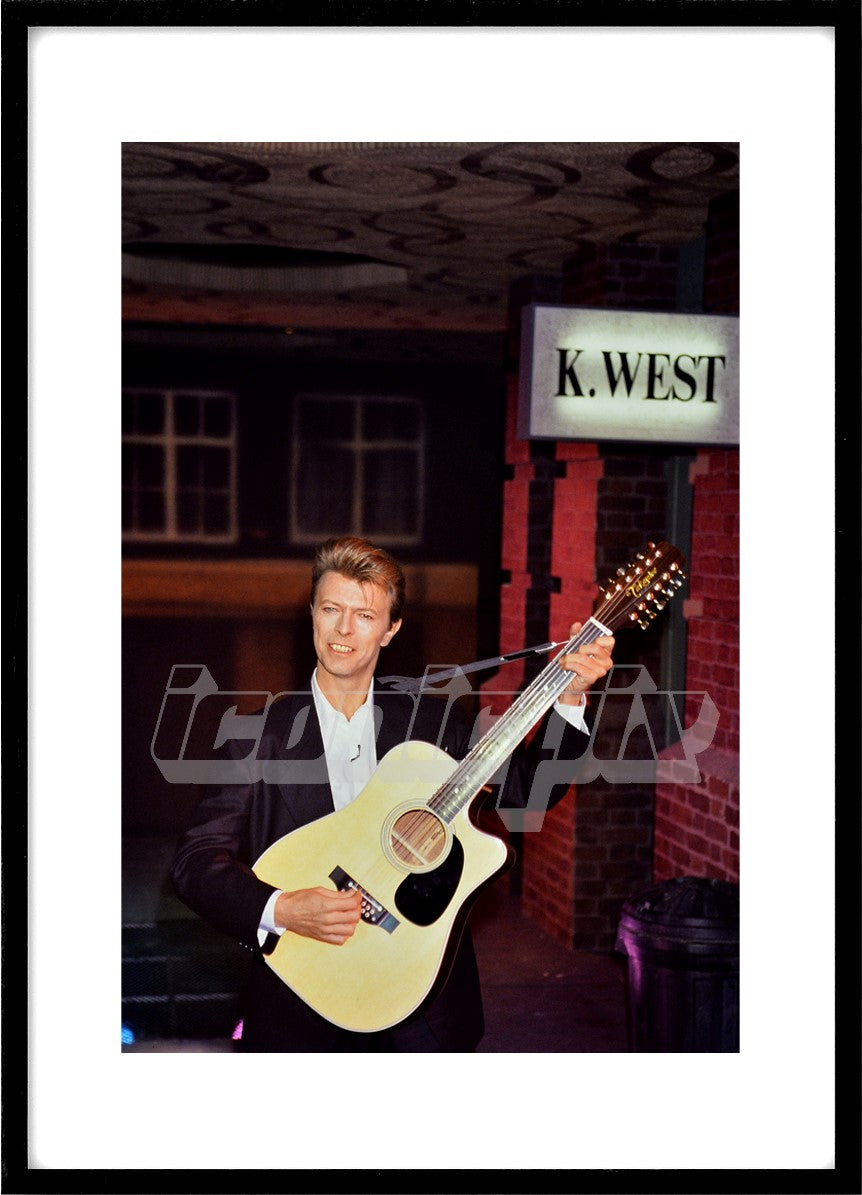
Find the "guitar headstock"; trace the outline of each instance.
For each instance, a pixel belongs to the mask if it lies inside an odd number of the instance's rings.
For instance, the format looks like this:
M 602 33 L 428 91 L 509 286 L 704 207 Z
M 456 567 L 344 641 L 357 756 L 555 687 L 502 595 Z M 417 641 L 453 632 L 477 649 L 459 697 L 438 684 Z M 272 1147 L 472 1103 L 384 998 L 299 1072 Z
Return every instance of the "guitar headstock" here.
M 593 613 L 596 619 L 611 630 L 633 624 L 645 629 L 682 585 L 686 576 L 682 571 L 686 559 L 678 549 L 666 541 L 657 544 L 649 543 L 643 553 L 638 553 L 634 561 L 625 568 L 618 569 L 615 577 L 610 579 L 605 587 L 600 589 Z

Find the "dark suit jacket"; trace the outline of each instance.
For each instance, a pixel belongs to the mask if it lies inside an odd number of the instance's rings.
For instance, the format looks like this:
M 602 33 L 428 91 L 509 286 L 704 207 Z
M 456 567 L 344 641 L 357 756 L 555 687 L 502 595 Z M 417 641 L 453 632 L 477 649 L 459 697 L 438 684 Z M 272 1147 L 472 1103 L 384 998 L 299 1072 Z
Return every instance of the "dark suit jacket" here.
M 321 733 L 311 693 L 286 695 L 270 707 L 255 758 L 296 764 L 296 780 L 280 775 L 276 781 L 256 780 L 206 789 L 190 826 L 179 844 L 171 874 L 179 897 L 198 914 L 257 954 L 245 1004 L 242 1049 L 248 1051 L 330 1051 L 339 1035 L 334 1026 L 314 1012 L 262 961 L 258 925 L 273 888 L 256 877 L 251 866 L 270 845 L 293 830 L 334 810 Z M 469 930 L 464 931 L 446 984 L 406 1020 L 387 1033 L 394 1048 L 406 1051 L 475 1049 L 484 1029 L 478 974 Z M 410 738 L 433 742 L 457 759 L 465 756 L 471 732 L 457 708 L 438 696 L 415 696 L 374 687 L 378 761 L 389 749 Z M 538 734 L 529 746 L 515 751 L 498 803 L 518 808 L 526 806 L 533 771 L 543 755 Z M 566 726 L 566 758 L 574 760 L 589 744 L 587 736 Z M 566 785 L 555 788 L 551 804 L 564 795 Z M 380 1035 L 349 1035 L 353 1038 L 376 1038 Z

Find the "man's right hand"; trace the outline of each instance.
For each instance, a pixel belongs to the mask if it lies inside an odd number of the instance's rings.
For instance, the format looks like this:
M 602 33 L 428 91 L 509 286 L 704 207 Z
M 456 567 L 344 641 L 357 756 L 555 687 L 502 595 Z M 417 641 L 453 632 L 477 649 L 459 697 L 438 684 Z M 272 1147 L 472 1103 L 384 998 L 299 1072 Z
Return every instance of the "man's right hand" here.
M 332 944 L 341 945 L 353 935 L 360 916 L 361 904 L 361 894 L 354 890 L 336 891 L 322 887 L 287 892 L 282 892 L 275 904 L 275 923 L 292 932 Z

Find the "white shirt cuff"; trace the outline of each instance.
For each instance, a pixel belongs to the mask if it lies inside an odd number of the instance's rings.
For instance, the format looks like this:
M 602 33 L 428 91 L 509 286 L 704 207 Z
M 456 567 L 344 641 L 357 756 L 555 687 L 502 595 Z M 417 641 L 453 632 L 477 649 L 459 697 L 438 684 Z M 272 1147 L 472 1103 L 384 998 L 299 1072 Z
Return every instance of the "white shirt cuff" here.
M 275 925 L 275 907 L 278 897 L 282 894 L 280 890 L 276 890 L 271 895 L 263 911 L 258 931 L 258 942 L 263 947 L 267 934 L 272 933 L 279 935 L 279 936 L 285 932 L 285 927 Z
M 553 709 L 571 725 L 585 733 L 589 733 L 585 718 L 585 713 L 587 706 L 586 698 L 581 704 L 577 706 L 561 703 L 559 700 L 554 703 Z

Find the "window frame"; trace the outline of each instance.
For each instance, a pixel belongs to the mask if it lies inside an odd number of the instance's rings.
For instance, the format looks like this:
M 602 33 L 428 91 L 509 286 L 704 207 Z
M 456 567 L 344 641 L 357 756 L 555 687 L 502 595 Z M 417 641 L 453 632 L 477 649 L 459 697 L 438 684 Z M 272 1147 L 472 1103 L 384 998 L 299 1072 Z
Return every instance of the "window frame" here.
M 330 392 L 300 392 L 293 396 L 288 527 L 290 542 L 299 545 L 312 545 L 337 535 L 352 535 L 371 539 L 382 547 L 400 548 L 417 547 L 424 539 L 426 479 L 426 414 L 424 404 L 418 396 L 407 394 L 384 394 L 334 391 Z M 353 423 L 351 436 L 331 441 L 334 448 L 351 450 L 354 463 L 353 491 L 351 501 L 351 526 L 314 531 L 302 530 L 300 524 L 299 497 L 299 472 L 303 443 L 300 433 L 300 414 L 303 403 L 328 402 L 350 402 L 353 407 Z M 411 450 L 416 457 L 416 518 L 414 532 L 370 532 L 364 528 L 362 516 L 364 495 L 365 459 L 370 451 Z M 412 407 L 417 412 L 417 433 L 415 439 L 373 439 L 364 437 L 362 426 L 362 407 L 386 404 Z
M 164 387 L 131 385 L 122 387 L 122 397 L 148 395 L 161 397 L 164 401 L 164 425 L 161 433 L 122 432 L 121 444 L 143 445 L 148 444 L 162 448 L 164 455 L 164 470 L 162 490 L 165 507 L 163 528 L 159 530 L 122 529 L 122 540 L 126 543 L 236 545 L 239 536 L 238 497 L 238 405 L 236 392 L 218 389 L 181 386 Z M 183 446 L 228 448 L 228 487 L 218 487 L 220 493 L 226 490 L 228 500 L 228 528 L 219 533 L 182 531 L 179 526 L 179 500 L 178 449 Z M 226 399 L 231 407 L 230 432 L 225 436 L 179 433 L 175 429 L 175 401 L 177 397 L 212 398 Z

